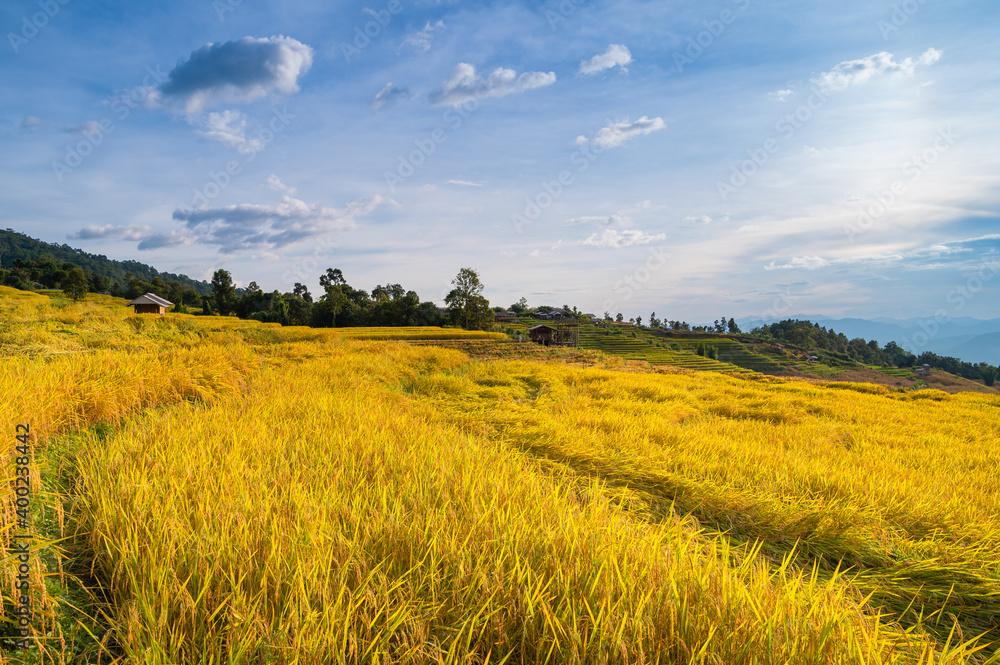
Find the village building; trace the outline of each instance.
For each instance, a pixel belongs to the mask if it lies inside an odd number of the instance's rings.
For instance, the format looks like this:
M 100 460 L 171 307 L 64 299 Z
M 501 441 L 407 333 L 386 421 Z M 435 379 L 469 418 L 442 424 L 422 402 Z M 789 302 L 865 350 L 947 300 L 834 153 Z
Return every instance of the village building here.
M 547 325 L 541 324 L 528 329 L 529 339 L 533 342 L 545 344 L 547 345 L 552 343 L 557 329 Z
M 549 320 L 556 320 L 571 317 L 572 315 L 564 309 L 560 308 L 554 308 L 547 312 L 535 314 L 538 319 Z
M 502 312 L 495 312 L 494 317 L 495 321 L 499 323 L 517 323 L 517 316 L 514 312 L 508 311 L 504 311 Z
M 126 306 L 133 307 L 136 314 L 154 314 L 165 315 L 167 309 L 173 306 L 174 304 L 152 293 L 147 293 L 126 304 Z

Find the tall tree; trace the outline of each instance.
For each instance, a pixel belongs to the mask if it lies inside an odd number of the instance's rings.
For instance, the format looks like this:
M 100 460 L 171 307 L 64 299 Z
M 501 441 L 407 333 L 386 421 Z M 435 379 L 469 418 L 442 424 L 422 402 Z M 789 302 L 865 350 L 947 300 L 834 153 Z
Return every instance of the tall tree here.
M 473 268 L 462 268 L 451 283 L 455 287 L 445 299 L 451 311 L 457 315 L 459 319 L 464 322 L 463 327 L 467 329 L 483 327 L 481 325 L 485 316 L 482 312 L 483 307 L 489 311 L 489 303 L 482 295 L 483 287 L 478 274 Z
M 311 304 L 313 301 L 312 297 L 306 286 L 300 283 L 296 282 L 294 285 L 292 294 Z
M 213 275 L 211 284 L 212 288 L 211 300 L 217 315 L 228 316 L 232 310 L 236 299 L 235 287 L 230 273 L 223 269 L 218 269 Z
M 85 297 L 88 290 L 89 282 L 86 274 L 84 270 L 78 267 L 74 267 L 68 272 L 67 276 L 62 282 L 63 291 L 71 298 L 77 302 Z

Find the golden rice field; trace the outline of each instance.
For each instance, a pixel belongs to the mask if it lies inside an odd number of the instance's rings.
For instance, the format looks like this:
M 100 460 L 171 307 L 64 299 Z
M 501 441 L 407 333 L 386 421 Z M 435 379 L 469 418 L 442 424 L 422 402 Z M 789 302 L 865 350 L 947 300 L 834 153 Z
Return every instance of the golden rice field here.
M 455 330 L 323 330 L 283 328 L 214 317 L 140 317 L 123 310 L 122 301 L 94 296 L 80 305 L 0 288 L 0 430 L 5 438 L 2 533 L 5 550 L 14 531 L 14 427 L 30 421 L 35 449 L 33 521 L 39 544 L 30 563 L 35 643 L 28 651 L 0 650 L 3 662 L 188 664 L 339 663 L 762 663 L 989 663 L 1000 657 L 1000 456 L 1000 395 L 897 392 L 866 384 L 810 384 L 755 375 L 641 371 L 616 359 L 585 365 L 540 357 L 474 359 L 461 350 L 399 340 L 461 338 Z M 14 565 L 6 558 L 0 583 L 5 621 L 14 611 Z

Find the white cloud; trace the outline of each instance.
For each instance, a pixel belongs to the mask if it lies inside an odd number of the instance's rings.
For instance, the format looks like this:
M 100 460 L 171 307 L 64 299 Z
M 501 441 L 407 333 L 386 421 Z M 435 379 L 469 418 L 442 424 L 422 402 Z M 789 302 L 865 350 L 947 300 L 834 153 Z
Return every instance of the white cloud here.
M 597 73 L 617 66 L 621 67 L 623 71 L 627 72 L 626 65 L 632 62 L 632 56 L 628 48 L 620 44 L 614 44 L 609 46 L 605 52 L 597 55 L 588 60 L 582 61 L 578 73 L 586 75 Z
M 434 106 L 457 106 L 468 101 L 502 97 L 507 95 L 548 86 L 556 81 L 555 72 L 527 72 L 519 75 L 512 69 L 497 68 L 485 78 L 478 75 L 474 66 L 467 63 L 459 63 L 452 72 L 447 81 L 427 96 Z
M 248 153 L 255 152 L 263 148 L 263 142 L 259 139 L 247 139 L 247 118 L 242 112 L 234 110 L 224 110 L 220 112 L 212 112 L 202 121 L 205 129 L 195 132 L 206 139 L 224 144 L 237 149 L 240 153 Z
M 784 89 L 769 93 L 768 92 L 768 97 L 776 100 L 782 102 L 787 102 L 787 99 L 794 94 L 794 90 L 790 89 Z
M 96 134 L 101 134 L 102 132 L 100 125 L 97 121 L 88 121 L 76 126 L 72 127 L 68 130 L 74 133 L 95 135 Z
M 407 45 L 412 46 L 419 52 L 424 53 L 430 50 L 433 39 L 433 33 L 444 28 L 444 22 L 440 20 L 433 24 L 428 21 L 423 29 L 410 34 L 405 37 L 399 48 Z
M 139 245 L 139 249 L 150 249 L 196 243 L 219 246 L 223 254 L 247 250 L 269 250 L 290 245 L 322 234 L 355 228 L 357 218 L 367 215 L 383 203 L 392 203 L 379 196 L 351 202 L 343 210 L 315 204 L 311 205 L 286 194 L 279 205 L 240 204 L 216 208 L 177 209 L 173 214 L 173 220 L 185 222 L 184 230 L 147 237 Z
M 841 62 L 828 72 L 823 73 L 811 81 L 820 89 L 828 92 L 842 90 L 854 85 L 864 83 L 876 76 L 885 73 L 896 73 L 902 75 L 912 75 L 918 65 L 930 65 L 938 61 L 941 56 L 941 52 L 931 47 L 917 59 L 907 58 L 901 62 L 895 62 L 892 54 L 884 51 L 861 59 Z
M 399 102 L 409 98 L 409 89 L 395 86 L 391 81 L 374 97 L 371 104 L 373 109 L 377 111 L 394 105 Z
M 699 216 L 690 216 L 683 219 L 682 222 L 683 224 L 691 226 L 702 225 L 706 225 L 710 224 L 714 221 L 710 216 L 706 215 Z
M 749 233 L 758 231 L 762 228 L 758 225 L 743 225 L 738 229 L 738 233 Z
M 282 182 L 278 176 L 271 174 L 266 181 L 266 185 L 271 189 L 279 192 L 283 194 L 292 195 L 296 194 L 296 188 L 289 186 Z
M 189 114 L 199 113 L 204 107 L 234 102 L 245 103 L 262 98 L 273 92 L 289 94 L 298 91 L 298 79 L 311 68 L 313 55 L 312 48 L 290 37 L 275 36 L 267 38 L 246 37 L 218 44 L 208 43 L 191 53 L 188 59 L 169 72 L 167 81 L 151 95 L 153 102 L 163 105 L 178 104 Z
M 826 148 L 817 148 L 813 146 L 805 145 L 803 147 L 803 154 L 807 156 L 817 156 L 825 154 L 830 151 Z
M 475 182 L 460 180 L 456 180 L 452 179 L 445 182 L 449 184 L 461 186 L 481 187 L 486 183 L 479 182 Z
M 584 145 L 589 144 L 606 149 L 617 147 L 632 137 L 645 135 L 666 128 L 666 123 L 659 117 L 650 119 L 646 115 L 633 122 L 627 120 L 610 123 L 596 133 L 593 139 L 589 139 L 585 136 L 579 136 L 575 141 L 577 145 Z
M 68 234 L 66 238 L 76 240 L 109 239 L 140 240 L 151 232 L 150 226 L 127 225 L 129 226 L 117 226 L 110 224 L 102 226 L 89 225 L 72 234 Z
M 806 256 L 804 257 L 793 257 L 789 263 L 778 265 L 773 261 L 768 265 L 763 268 L 766 270 L 799 269 L 815 270 L 830 265 L 830 261 L 818 256 Z
M 606 229 L 601 232 L 593 234 L 584 240 L 581 244 L 605 248 L 620 248 L 635 245 L 644 245 L 654 241 L 665 239 L 665 234 L 649 234 L 637 229 L 624 229 L 620 231 L 616 229 Z

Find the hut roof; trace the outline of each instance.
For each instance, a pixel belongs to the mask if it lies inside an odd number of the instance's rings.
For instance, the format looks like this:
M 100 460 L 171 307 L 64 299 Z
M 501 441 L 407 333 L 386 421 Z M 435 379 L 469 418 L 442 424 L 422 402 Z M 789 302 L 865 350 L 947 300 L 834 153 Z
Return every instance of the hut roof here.
M 542 329 L 554 330 L 556 329 L 552 327 L 547 325 L 541 324 L 528 328 L 529 333 L 531 331 Z
M 172 307 L 174 303 L 172 303 L 152 293 L 147 293 L 126 304 L 126 306 L 143 305 L 156 305 L 164 307 Z

